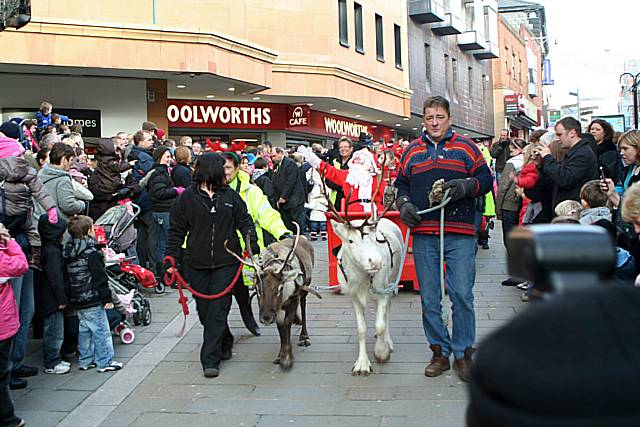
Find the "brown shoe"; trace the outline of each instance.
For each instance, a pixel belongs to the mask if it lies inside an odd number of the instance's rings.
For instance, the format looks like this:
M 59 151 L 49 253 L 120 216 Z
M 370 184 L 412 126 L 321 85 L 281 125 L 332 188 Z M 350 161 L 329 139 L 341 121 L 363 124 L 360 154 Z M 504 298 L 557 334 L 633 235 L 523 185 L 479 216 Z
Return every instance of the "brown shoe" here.
M 424 374 L 428 377 L 435 377 L 439 376 L 444 372 L 450 369 L 450 363 L 449 358 L 442 355 L 441 348 L 439 345 L 431 345 L 430 348 L 433 352 L 433 356 L 429 364 L 426 366 Z
M 475 351 L 474 347 L 469 347 L 465 350 L 464 357 L 460 359 L 456 359 L 454 363 L 454 368 L 457 370 L 460 380 L 467 382 L 469 381 L 470 373 L 473 362 L 472 359 L 472 355 Z

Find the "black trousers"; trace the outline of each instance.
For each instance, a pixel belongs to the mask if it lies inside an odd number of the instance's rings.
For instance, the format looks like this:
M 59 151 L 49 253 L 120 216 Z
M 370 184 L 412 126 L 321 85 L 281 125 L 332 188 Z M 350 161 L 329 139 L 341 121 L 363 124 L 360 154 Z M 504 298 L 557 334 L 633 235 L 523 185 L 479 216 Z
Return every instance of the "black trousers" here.
M 504 245 L 507 246 L 507 237 L 509 233 L 514 227 L 518 226 L 519 220 L 519 212 L 510 211 L 502 210 L 502 221 L 503 237 Z
M 14 414 L 14 408 L 9 386 L 11 378 L 11 360 L 12 344 L 13 336 L 11 338 L 0 340 L 0 426 L 6 426 L 17 425 L 21 420 Z
M 199 319 L 204 328 L 203 335 L 203 341 L 200 354 L 200 358 L 203 369 L 210 368 L 218 368 L 222 354 L 233 347 L 233 337 L 227 323 L 227 318 L 231 307 L 232 299 L 231 293 L 217 299 L 209 300 L 195 297 Z M 238 265 L 234 265 L 215 269 L 189 269 L 189 277 L 193 288 L 199 292 L 211 295 L 219 292 L 227 287 L 238 269 Z
M 293 233 L 296 233 L 296 228 L 293 222 L 297 222 L 300 227 L 301 233 L 304 233 L 306 224 L 303 205 L 289 208 L 280 208 L 280 213 L 285 226 Z
M 156 269 L 156 263 L 163 260 L 155 260 L 155 248 L 157 237 L 156 229 L 157 225 L 152 216 L 153 212 L 150 210 L 139 215 L 137 219 L 138 229 L 138 235 L 136 249 L 140 265 L 153 271 Z

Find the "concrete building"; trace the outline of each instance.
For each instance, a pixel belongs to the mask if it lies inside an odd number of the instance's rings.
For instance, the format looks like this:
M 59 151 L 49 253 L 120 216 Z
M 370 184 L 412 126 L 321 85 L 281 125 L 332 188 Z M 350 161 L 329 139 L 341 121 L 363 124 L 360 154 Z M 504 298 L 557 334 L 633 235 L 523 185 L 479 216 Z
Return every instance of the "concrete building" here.
M 539 40 L 524 22 L 518 21 L 518 27 L 514 28 L 501 12 L 498 17 L 499 48 L 502 56 L 494 61 L 493 72 L 494 85 L 493 89 L 494 97 L 495 129 L 497 135 L 502 128 L 510 130 L 510 137 L 527 138 L 530 130 L 534 127 L 543 125 L 542 67 L 544 56 L 544 49 Z
M 109 136 L 120 130 L 136 131 L 144 120 L 152 120 L 174 137 L 186 134 L 229 141 L 244 140 L 252 144 L 268 139 L 279 145 L 294 141 L 327 143 L 345 134 L 356 139 L 361 131 L 387 139 L 395 136 L 395 131 L 412 131 L 405 119 L 411 115 L 406 1 L 362 0 L 308 0 L 268 1 L 240 0 L 183 1 L 157 0 L 150 2 L 79 0 L 58 1 L 43 0 L 32 3 L 32 22 L 18 31 L 6 30 L 0 37 L 0 73 L 0 106 L 3 120 L 13 115 L 33 113 L 42 100 L 50 100 L 56 110 L 65 110 L 71 118 L 86 117 L 87 122 L 97 124 L 91 135 Z
M 413 93 L 411 100 L 411 123 L 415 134 L 419 134 L 422 128 L 422 106 L 425 99 L 432 95 L 442 95 L 450 100 L 455 130 L 470 137 L 487 138 L 494 135 L 492 104 L 493 106 L 491 59 L 499 57 L 496 0 L 410 0 L 408 4 L 409 10 L 408 34 L 409 38 L 409 76 Z

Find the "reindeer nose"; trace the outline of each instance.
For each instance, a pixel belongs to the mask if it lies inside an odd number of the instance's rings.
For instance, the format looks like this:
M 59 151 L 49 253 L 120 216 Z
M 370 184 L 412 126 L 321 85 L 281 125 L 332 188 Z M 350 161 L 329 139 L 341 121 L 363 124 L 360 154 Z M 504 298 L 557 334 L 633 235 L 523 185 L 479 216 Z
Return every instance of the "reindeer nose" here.
M 380 270 L 382 266 L 382 264 L 381 260 L 369 257 L 368 260 L 369 266 L 369 270 L 372 272 L 376 272 Z
M 270 313 L 268 314 L 260 315 L 261 321 L 264 325 L 270 325 L 274 322 L 275 316 L 274 314 Z

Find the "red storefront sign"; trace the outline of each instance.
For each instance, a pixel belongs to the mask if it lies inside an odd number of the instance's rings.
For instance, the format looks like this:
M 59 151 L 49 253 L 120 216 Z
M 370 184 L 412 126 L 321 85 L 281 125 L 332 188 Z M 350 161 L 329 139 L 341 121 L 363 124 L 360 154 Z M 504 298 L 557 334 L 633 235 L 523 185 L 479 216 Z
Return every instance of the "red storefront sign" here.
M 167 110 L 167 117 L 170 127 L 177 128 L 241 129 L 254 130 L 288 130 L 326 137 L 335 138 L 346 136 L 352 139 L 357 139 L 361 132 L 372 134 L 375 141 L 381 138 L 387 139 L 394 137 L 394 129 L 385 126 L 377 125 L 311 110 L 305 105 L 293 105 L 269 103 L 192 101 L 185 100 L 169 100 Z

